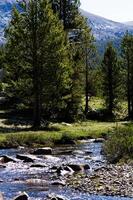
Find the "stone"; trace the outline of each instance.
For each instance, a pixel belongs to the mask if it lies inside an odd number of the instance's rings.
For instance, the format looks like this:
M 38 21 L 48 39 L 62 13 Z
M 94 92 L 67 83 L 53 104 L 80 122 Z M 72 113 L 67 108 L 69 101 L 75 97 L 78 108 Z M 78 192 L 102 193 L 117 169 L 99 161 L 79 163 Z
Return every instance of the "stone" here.
M 52 148 L 48 147 L 44 147 L 46 148 L 39 148 L 33 151 L 33 154 L 38 155 L 51 155 L 52 153 Z
M 18 154 L 17 153 L 16 158 L 24 161 L 25 162 L 35 162 L 33 161 L 37 158 L 35 156 L 22 154 Z
M 6 166 L 2 164 L 0 164 L 0 169 L 6 168 Z
M 47 165 L 42 163 L 34 163 L 36 164 L 32 164 L 30 167 L 38 168 L 42 168 L 47 167 Z
M 27 181 L 26 179 L 26 183 L 29 185 L 39 186 L 44 187 L 48 187 L 49 186 L 49 182 L 45 180 L 41 179 L 28 179 Z
M 94 143 L 101 143 L 105 142 L 105 139 L 103 138 L 96 138 L 94 141 Z
M 74 164 L 70 164 L 68 165 L 73 171 L 77 172 L 75 171 L 82 171 L 84 169 L 82 165 Z
M 0 193 L 0 200 L 4 200 L 3 195 L 4 194 Z
M 63 180 L 54 180 L 56 181 L 52 181 L 51 184 L 52 185 L 56 185 L 59 186 L 57 185 L 65 186 L 66 184 L 67 183 Z
M 13 162 L 17 162 L 17 160 L 16 159 L 6 155 L 4 155 L 0 157 L 0 162 L 3 163 Z
M 68 166 L 60 166 L 57 170 L 57 174 L 63 176 L 68 175 L 72 175 L 74 172 L 74 170 L 71 170 L 73 169 Z
M 84 164 L 86 165 L 83 165 L 84 170 L 86 170 L 90 169 L 90 166 L 88 164 Z
M 28 194 L 24 192 L 14 198 L 14 200 L 28 200 L 29 198 Z

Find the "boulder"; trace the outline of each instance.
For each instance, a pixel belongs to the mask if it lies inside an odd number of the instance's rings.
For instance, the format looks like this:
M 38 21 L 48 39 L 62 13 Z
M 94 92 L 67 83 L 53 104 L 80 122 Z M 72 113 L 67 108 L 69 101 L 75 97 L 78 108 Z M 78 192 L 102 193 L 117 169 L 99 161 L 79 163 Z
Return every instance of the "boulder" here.
M 35 156 L 22 154 L 18 154 L 17 153 L 16 158 L 24 161 L 25 162 L 34 162 L 35 159 L 37 159 Z
M 44 147 L 46 148 L 39 148 L 33 151 L 33 154 L 38 155 L 51 155 L 52 153 L 52 148 L 48 147 Z
M 16 159 L 6 155 L 4 155 L 0 157 L 0 162 L 3 163 L 13 162 L 17 162 L 17 160 Z
M 14 198 L 14 200 L 28 200 L 29 198 L 28 194 L 24 192 Z

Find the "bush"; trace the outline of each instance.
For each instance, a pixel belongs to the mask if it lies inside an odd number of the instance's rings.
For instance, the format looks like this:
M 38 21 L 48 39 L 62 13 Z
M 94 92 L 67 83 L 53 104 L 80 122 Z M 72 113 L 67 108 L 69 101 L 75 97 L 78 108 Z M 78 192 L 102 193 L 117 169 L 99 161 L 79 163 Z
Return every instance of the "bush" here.
M 126 159 L 125 160 L 129 159 L 133 159 L 133 128 L 131 127 L 125 127 L 123 128 L 116 128 L 112 134 L 110 135 L 109 139 L 105 142 L 104 147 L 104 151 L 106 155 L 109 162 L 114 163 L 118 162 L 122 159 Z

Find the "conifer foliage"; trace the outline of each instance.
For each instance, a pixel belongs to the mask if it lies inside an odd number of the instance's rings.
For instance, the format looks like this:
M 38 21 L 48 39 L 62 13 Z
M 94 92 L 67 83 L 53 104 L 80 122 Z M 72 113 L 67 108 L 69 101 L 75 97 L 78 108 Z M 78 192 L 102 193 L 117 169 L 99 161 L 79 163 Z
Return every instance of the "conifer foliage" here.
M 29 100 L 28 104 L 30 104 L 34 111 L 34 127 L 39 127 L 41 122 L 42 110 L 47 107 L 47 110 L 54 106 L 54 110 L 59 108 L 63 103 L 63 96 L 65 95 L 67 88 L 69 84 L 69 64 L 68 57 L 66 36 L 61 23 L 58 19 L 57 15 L 54 15 L 51 6 L 47 0 L 31 0 L 27 3 L 21 3 L 20 6 L 22 12 L 20 12 L 14 7 L 13 16 L 11 22 L 7 31 L 7 58 L 8 62 L 7 69 L 8 83 L 9 85 L 8 90 L 11 95 L 16 98 L 23 103 L 27 99 Z
M 104 56 L 102 67 L 103 77 L 103 95 L 105 99 L 107 111 L 108 111 L 108 116 L 113 117 L 113 112 L 116 107 L 117 103 L 118 95 L 118 90 L 120 82 L 119 81 L 119 71 L 120 73 L 119 67 L 117 54 L 111 43 L 109 43 L 105 51 Z

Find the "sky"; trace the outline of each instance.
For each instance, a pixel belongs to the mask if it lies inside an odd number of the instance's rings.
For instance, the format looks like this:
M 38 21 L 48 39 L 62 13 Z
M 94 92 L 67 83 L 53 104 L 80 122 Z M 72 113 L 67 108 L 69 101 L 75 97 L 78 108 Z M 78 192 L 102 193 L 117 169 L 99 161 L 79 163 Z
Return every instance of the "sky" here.
M 80 0 L 81 2 L 81 8 L 91 13 L 104 17 L 108 19 L 110 19 L 114 21 L 121 22 L 133 21 L 133 0 Z

